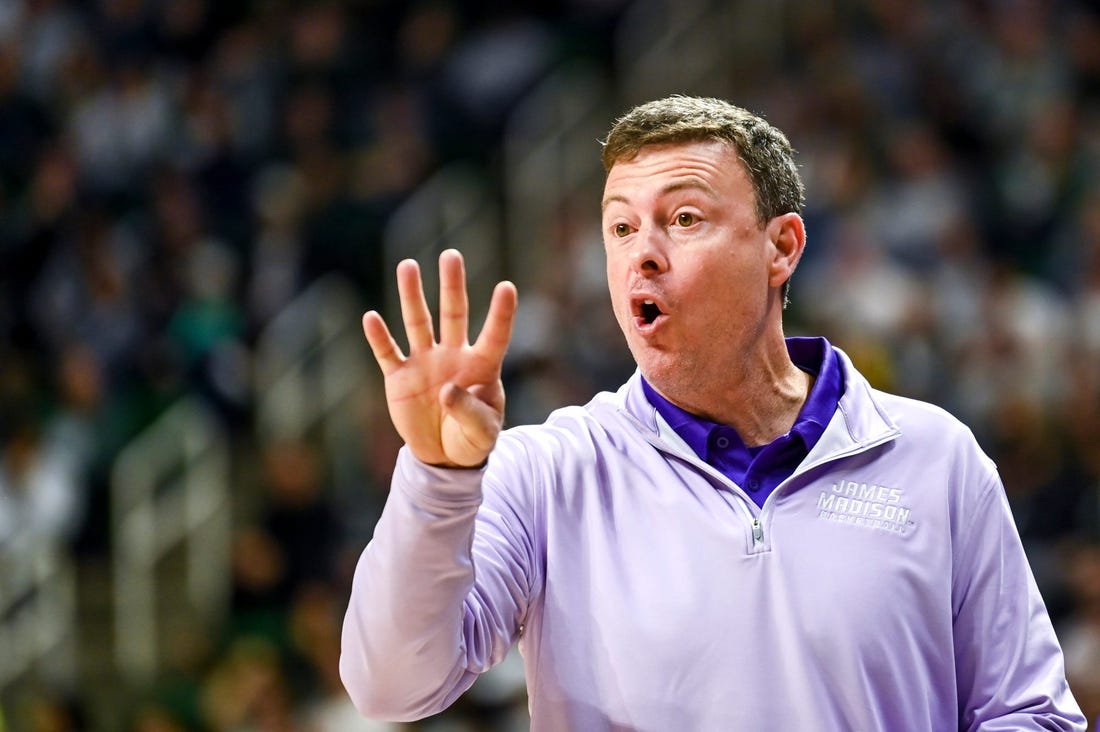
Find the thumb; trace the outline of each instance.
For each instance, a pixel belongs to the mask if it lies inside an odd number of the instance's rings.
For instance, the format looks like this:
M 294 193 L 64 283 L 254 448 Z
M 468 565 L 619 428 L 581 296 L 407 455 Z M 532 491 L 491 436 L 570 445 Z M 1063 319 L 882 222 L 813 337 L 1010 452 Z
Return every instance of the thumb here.
M 440 402 L 444 412 L 445 422 L 450 422 L 458 430 L 445 430 L 451 434 L 444 434 L 443 448 L 449 459 L 459 464 L 469 466 L 483 463 L 492 449 L 502 428 L 503 416 L 499 411 L 467 390 L 449 382 L 440 390 Z

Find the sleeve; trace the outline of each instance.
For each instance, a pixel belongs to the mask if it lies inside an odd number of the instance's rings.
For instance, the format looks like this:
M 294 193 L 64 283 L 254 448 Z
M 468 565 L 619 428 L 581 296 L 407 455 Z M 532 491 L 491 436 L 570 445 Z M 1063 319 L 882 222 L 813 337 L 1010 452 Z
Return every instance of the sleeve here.
M 1086 722 L 1066 680 L 1062 652 L 1025 555 L 999 476 L 993 471 L 978 498 L 956 554 L 953 586 L 954 646 L 960 719 L 958 729 L 970 732 L 1020 732 L 1024 730 L 1086 730 Z
M 399 455 L 389 496 L 372 538 L 357 564 L 342 633 L 340 675 L 354 705 L 366 717 L 396 721 L 423 719 L 448 707 L 485 671 L 505 657 L 522 624 L 533 584 L 533 545 L 530 532 L 530 510 L 523 498 L 531 487 L 501 464 L 516 465 L 499 457 L 500 442 L 485 470 L 438 469 L 420 462 L 404 447 Z

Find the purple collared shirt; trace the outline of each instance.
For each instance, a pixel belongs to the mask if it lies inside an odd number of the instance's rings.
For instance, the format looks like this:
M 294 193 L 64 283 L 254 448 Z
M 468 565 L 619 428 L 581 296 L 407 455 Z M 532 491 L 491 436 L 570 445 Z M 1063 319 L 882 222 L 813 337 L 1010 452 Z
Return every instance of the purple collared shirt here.
M 786 338 L 788 351 L 794 364 L 817 378 L 791 430 L 767 445 L 748 447 L 732 427 L 711 422 L 683 410 L 662 396 L 643 379 L 642 385 L 647 398 L 665 420 L 702 460 L 716 468 L 745 491 L 757 505 L 762 507 L 766 499 L 779 483 L 790 476 L 820 438 L 836 409 L 843 392 L 843 380 L 836 354 L 825 338 Z

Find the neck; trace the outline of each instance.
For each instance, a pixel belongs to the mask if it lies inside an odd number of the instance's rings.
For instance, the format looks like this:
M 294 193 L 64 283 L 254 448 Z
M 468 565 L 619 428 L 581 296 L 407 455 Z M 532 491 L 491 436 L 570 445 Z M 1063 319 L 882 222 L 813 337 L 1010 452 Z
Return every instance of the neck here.
M 709 384 L 692 384 L 678 389 L 670 385 L 650 382 L 651 386 L 680 408 L 713 422 L 733 427 L 747 446 L 766 445 L 792 428 L 813 386 L 813 377 L 796 366 L 791 360 L 784 341 L 781 336 L 778 343 L 748 354 L 738 362 L 730 364 L 721 379 Z

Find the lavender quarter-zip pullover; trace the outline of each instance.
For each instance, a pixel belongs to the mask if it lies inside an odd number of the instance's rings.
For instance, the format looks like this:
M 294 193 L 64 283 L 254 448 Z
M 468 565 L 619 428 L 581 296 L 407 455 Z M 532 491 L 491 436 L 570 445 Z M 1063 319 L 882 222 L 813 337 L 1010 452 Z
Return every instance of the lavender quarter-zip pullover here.
M 1065 680 L 1061 651 L 1028 566 L 995 468 L 963 425 L 937 407 L 873 390 L 837 349 L 844 378 L 844 393 L 822 436 L 794 471 L 759 507 L 733 482 L 698 458 L 646 399 L 638 373 L 616 393 L 598 394 L 588 405 L 558 410 L 544 424 L 505 430 L 483 470 L 452 470 L 429 467 L 402 450 L 384 512 L 356 570 L 342 641 L 341 675 L 355 705 L 367 716 L 399 720 L 423 718 L 447 707 L 518 640 L 526 669 L 532 731 L 824 731 L 1085 730 L 1085 722 Z

